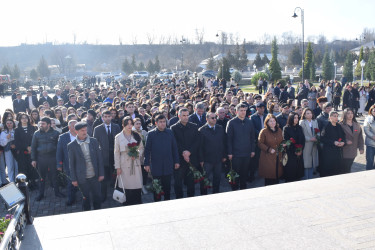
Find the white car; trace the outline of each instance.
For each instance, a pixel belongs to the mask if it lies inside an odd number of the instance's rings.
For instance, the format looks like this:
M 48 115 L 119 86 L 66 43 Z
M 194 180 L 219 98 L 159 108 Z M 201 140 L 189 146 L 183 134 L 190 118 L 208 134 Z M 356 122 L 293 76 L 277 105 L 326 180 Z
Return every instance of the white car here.
M 147 78 L 149 77 L 149 73 L 146 71 L 137 71 L 129 75 L 129 78 L 138 78 L 143 77 Z

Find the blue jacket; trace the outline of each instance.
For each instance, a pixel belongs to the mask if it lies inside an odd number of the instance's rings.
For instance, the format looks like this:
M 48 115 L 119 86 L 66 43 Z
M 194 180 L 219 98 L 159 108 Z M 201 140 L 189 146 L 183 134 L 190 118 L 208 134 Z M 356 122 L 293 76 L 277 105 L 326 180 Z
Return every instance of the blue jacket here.
M 59 138 L 57 146 L 56 159 L 56 164 L 57 168 L 63 168 L 64 172 L 68 175 L 70 175 L 69 163 L 68 150 L 68 145 L 71 141 L 70 137 L 70 133 L 69 131 L 65 133 L 60 135 Z
M 258 139 L 260 132 L 262 129 L 261 120 L 257 112 L 252 115 L 251 114 L 250 120 L 252 121 L 255 131 L 255 140 L 258 141 Z M 263 117 L 263 123 L 265 120 L 267 115 L 264 112 Z
M 179 158 L 177 144 L 174 136 L 172 130 L 167 128 L 163 131 L 159 131 L 156 127 L 148 133 L 144 154 L 145 158 L 144 165 L 149 167 L 151 162 L 151 172 L 153 176 L 158 176 L 171 175 L 173 172 L 174 164 L 179 163 Z
M 200 121 L 196 113 L 194 113 L 189 116 L 189 122 L 195 123 L 198 127 L 199 128 L 206 124 L 207 120 L 206 122 L 206 116 L 205 112 L 202 116 L 201 120 Z

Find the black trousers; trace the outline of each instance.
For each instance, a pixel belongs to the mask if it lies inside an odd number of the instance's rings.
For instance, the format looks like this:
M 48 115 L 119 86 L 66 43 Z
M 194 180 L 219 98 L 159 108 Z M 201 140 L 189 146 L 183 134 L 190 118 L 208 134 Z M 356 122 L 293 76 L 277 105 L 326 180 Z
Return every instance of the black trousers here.
M 232 160 L 232 167 L 239 175 L 239 176 L 235 181 L 236 184 L 232 185 L 232 190 L 238 190 L 240 187 L 241 191 L 242 189 L 246 189 L 247 187 L 246 183 L 248 178 L 248 171 L 251 157 L 249 156 L 247 157 L 233 157 Z
M 141 165 L 142 173 L 142 181 L 144 186 L 148 185 L 147 184 L 148 176 L 148 174 L 144 168 L 144 165 Z
M 343 165 L 342 163 L 342 170 L 341 172 L 342 174 L 351 173 L 351 168 L 354 161 L 354 159 L 352 159 L 344 158 L 342 161 Z
M 166 175 L 162 176 L 155 176 L 152 178 L 160 180 L 164 194 L 164 200 L 170 200 L 171 184 L 171 175 Z M 161 201 L 161 197 L 159 198 L 157 197 L 155 193 L 154 194 L 154 202 Z
M 257 145 L 255 148 L 255 156 L 252 158 L 251 159 L 249 165 L 249 180 L 252 181 L 255 179 L 255 174 L 259 167 L 260 152 L 261 152 L 259 147 Z
M 112 177 L 112 172 L 113 174 L 112 168 L 109 166 L 104 166 L 104 180 L 100 183 L 101 185 L 101 198 L 103 203 L 105 201 L 107 197 L 107 192 L 109 184 L 110 185 Z
M 127 206 L 141 204 L 142 204 L 141 194 L 141 190 L 143 189 L 125 189 L 126 198 L 126 202 L 122 205 Z M 121 190 L 122 192 L 122 189 Z
M 206 172 L 207 178 L 212 182 L 213 192 L 214 193 L 219 193 L 221 177 L 221 171 L 222 163 L 223 162 L 219 161 L 215 163 L 211 163 L 205 162 L 204 165 L 204 169 Z M 208 189 L 204 189 L 203 180 L 201 183 L 201 186 L 203 186 L 201 190 L 202 193 L 200 194 L 204 195 L 208 193 L 207 190 Z
M 195 193 L 195 187 L 193 177 L 193 175 L 189 173 L 191 172 L 187 164 L 181 164 L 180 168 L 176 170 L 174 170 L 174 188 L 176 196 L 176 199 L 183 198 L 183 183 L 185 182 L 187 185 L 187 197 L 194 197 Z
M 87 178 L 85 182 L 83 183 L 78 183 L 80 189 L 83 195 L 82 206 L 83 211 L 87 211 L 91 210 L 91 199 L 90 195 L 92 195 L 93 206 L 94 210 L 100 209 L 101 207 L 101 196 L 100 183 L 97 176 L 91 178 Z
M 59 192 L 57 180 L 56 158 L 56 157 L 52 155 L 40 155 L 37 160 L 37 168 L 41 178 L 39 181 L 39 194 L 40 196 L 44 196 L 45 187 L 45 183 L 47 175 L 50 181 L 51 182 L 55 192 L 55 194 Z
M 277 179 L 269 179 L 265 178 L 265 186 L 273 185 L 278 184 L 279 184 L 279 180 Z

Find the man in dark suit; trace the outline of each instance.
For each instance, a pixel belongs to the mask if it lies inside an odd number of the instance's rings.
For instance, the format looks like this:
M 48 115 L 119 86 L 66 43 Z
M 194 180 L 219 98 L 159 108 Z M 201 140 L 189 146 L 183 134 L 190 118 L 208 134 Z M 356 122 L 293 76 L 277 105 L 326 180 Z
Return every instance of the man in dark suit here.
M 195 105 L 195 113 L 189 116 L 189 122 L 194 123 L 198 126 L 198 128 L 202 127 L 205 123 L 206 125 L 206 115 L 204 112 L 205 107 L 203 103 L 200 102 Z
M 229 119 L 225 117 L 226 113 L 225 115 L 225 109 L 223 107 L 219 107 L 216 111 L 217 117 L 217 124 L 222 126 L 224 130 L 225 134 L 226 132 L 226 127 L 229 120 Z
M 53 101 L 53 106 L 57 106 L 58 103 L 56 102 L 60 99 L 63 99 L 62 95 L 62 91 L 60 89 L 56 89 L 55 94 L 52 99 Z
M 101 151 L 99 147 L 99 144 L 96 139 L 87 135 L 87 124 L 83 122 L 75 123 L 75 129 L 77 132 L 77 139 L 68 144 L 69 165 L 72 183 L 75 187 L 79 186 L 83 196 L 83 200 L 82 207 L 85 212 L 91 209 L 90 194 L 92 194 L 93 200 L 93 205 L 94 209 L 101 209 L 101 202 L 100 183 L 104 178 L 104 171 Z
M 36 96 L 36 95 L 31 94 L 33 93 L 32 90 L 28 90 L 27 92 L 27 96 L 25 98 L 25 104 L 27 112 L 30 113 L 31 110 L 38 107 L 38 100 Z
M 195 186 L 194 182 L 193 177 L 189 168 L 189 164 L 192 164 L 195 168 L 199 168 L 199 147 L 200 141 L 198 127 L 197 125 L 188 121 L 189 117 L 189 111 L 185 108 L 179 109 L 179 122 L 172 126 L 171 129 L 175 136 L 178 148 L 178 152 L 180 159 L 180 168 L 176 169 L 174 172 L 175 188 L 176 199 L 183 198 L 183 186 L 184 180 L 186 180 L 187 188 L 187 197 L 194 197 L 195 193 Z
M 284 87 L 281 92 L 279 98 L 279 103 L 287 103 L 289 96 L 287 90 L 287 89 L 288 88 Z
M 99 101 L 100 100 L 96 99 L 96 93 L 95 91 L 91 91 L 89 94 L 89 98 L 84 102 L 84 106 L 88 109 L 90 109 L 92 104 L 97 103 L 99 103 Z
M 151 172 L 154 179 L 160 180 L 163 188 L 164 193 L 164 200 L 170 200 L 171 178 L 174 169 L 178 169 L 180 165 L 179 164 L 179 160 L 177 144 L 172 131 L 166 127 L 166 118 L 162 115 L 157 115 L 155 119 L 156 124 L 156 128 L 150 131 L 147 137 L 144 155 L 145 155 L 145 167 L 146 172 Z M 154 195 L 154 200 L 158 202 L 162 199 L 155 194 Z
M 76 101 L 76 96 L 74 95 L 70 95 L 69 98 L 69 103 L 68 101 L 65 105 L 66 108 L 72 107 L 76 109 L 76 110 L 82 106 L 81 104 Z
M 48 92 L 47 91 L 43 91 L 41 95 L 42 95 L 39 99 L 38 104 L 39 106 L 43 105 L 43 104 L 46 100 L 49 104 L 51 108 L 52 107 L 55 105 L 53 105 L 53 101 L 51 97 L 48 96 Z
M 57 146 L 56 158 L 57 170 L 64 173 L 66 175 L 71 179 L 69 164 L 68 148 L 68 144 L 75 140 L 77 135 L 74 127 L 77 122 L 76 120 L 70 120 L 68 124 L 69 130 L 69 131 L 65 133 L 60 135 L 59 138 Z M 75 190 L 69 178 L 67 181 L 67 195 L 68 199 L 66 203 L 67 206 L 71 206 L 75 201 Z
M 289 107 L 289 105 L 287 104 L 283 104 L 281 108 L 281 112 L 276 118 L 278 124 L 280 129 L 284 129 L 283 128 L 287 123 L 288 116 L 290 112 Z
M 308 93 L 308 88 L 302 83 L 300 83 L 299 86 L 297 97 L 298 103 L 297 101 L 297 106 L 300 106 L 301 104 L 301 100 L 303 99 L 307 99 Z
M 22 97 L 23 96 L 19 93 L 17 93 L 16 98 L 17 99 L 13 100 L 13 110 L 15 114 L 18 114 L 20 112 L 26 112 L 26 105 L 25 100 L 21 99 Z
M 100 146 L 103 160 L 104 168 L 104 174 L 105 178 L 101 186 L 102 202 L 106 201 L 107 193 L 107 187 L 110 183 L 111 177 L 114 170 L 114 141 L 117 134 L 121 132 L 120 127 L 116 124 L 111 122 L 112 118 L 110 111 L 106 111 L 102 113 L 103 124 L 100 125 L 94 128 L 94 132 L 93 135 L 97 140 Z
M 72 113 L 73 114 L 69 114 L 67 117 L 67 121 L 68 123 L 72 120 L 79 120 L 76 118 L 78 118 L 76 114 Z M 67 133 L 69 131 L 69 127 L 67 124 L 67 126 L 62 128 L 62 133 Z
M 280 96 L 281 91 L 280 86 L 281 88 L 281 84 L 279 81 L 276 85 L 276 87 L 274 89 L 274 95 L 279 98 Z
M 292 85 L 291 82 L 288 82 L 288 85 L 287 90 L 289 99 L 290 99 L 294 100 L 295 98 L 295 89 Z
M 207 112 L 207 123 L 199 129 L 201 139 L 200 146 L 200 162 L 201 166 L 206 172 L 207 177 L 211 179 L 213 184 L 213 193 L 219 193 L 220 182 L 221 178 L 221 172 L 222 162 L 225 162 L 226 158 L 226 141 L 225 134 L 224 130 L 222 126 L 216 124 L 217 120 L 216 114 L 211 112 Z M 204 189 L 204 194 L 207 194 L 207 189 Z

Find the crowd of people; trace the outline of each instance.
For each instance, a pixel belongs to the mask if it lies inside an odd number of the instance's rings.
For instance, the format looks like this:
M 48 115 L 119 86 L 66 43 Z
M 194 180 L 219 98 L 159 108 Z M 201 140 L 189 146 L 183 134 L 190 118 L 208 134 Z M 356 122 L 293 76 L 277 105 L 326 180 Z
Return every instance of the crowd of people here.
M 160 188 L 158 192 L 153 187 L 154 201 L 170 200 L 172 185 L 177 199 L 184 197 L 184 185 L 187 197 L 195 196 L 195 185 L 199 185 L 200 194 L 219 193 L 223 173 L 228 179 L 232 190 L 246 189 L 248 183 L 263 177 L 265 185 L 272 185 L 283 181 L 288 182 L 347 173 L 351 173 L 351 167 L 358 152 L 362 154 L 366 145 L 367 169 L 373 169 L 375 150 L 375 94 L 365 88 L 349 83 L 342 86 L 338 81 L 322 82 L 318 88 L 311 86 L 308 81 L 299 84 L 297 91 L 290 82 L 284 88 L 280 82 L 275 85 L 259 83 L 264 89 L 264 95 L 243 92 L 237 85 L 226 86 L 226 81 L 215 81 L 220 84 L 205 86 L 204 81 L 190 86 L 185 80 L 173 79 L 165 82 L 140 84 L 122 84 L 115 82 L 90 87 L 72 86 L 68 81 L 62 90 L 57 89 L 52 97 L 45 91 L 36 92 L 30 88 L 24 98 L 16 89 L 12 96 L 14 109 L 7 109 L 2 117 L 0 140 L 1 149 L 0 166 L 0 179 L 2 186 L 7 183 L 6 168 L 9 181 L 14 182 L 18 173 L 26 173 L 30 189 L 38 191 L 37 201 L 44 199 L 47 178 L 57 197 L 68 197 L 65 205 L 69 206 L 76 202 L 77 191 L 83 196 L 83 210 L 98 209 L 107 198 L 108 189 L 124 190 L 126 197 L 125 205 L 142 204 L 142 194 L 149 192 L 145 186 L 153 186 L 157 179 Z M 355 117 L 365 114 L 366 109 L 369 113 L 364 124 L 365 141 L 363 137 L 363 130 Z M 341 105 L 343 112 L 340 118 L 337 112 Z M 65 182 L 66 188 L 63 193 L 61 188 Z

